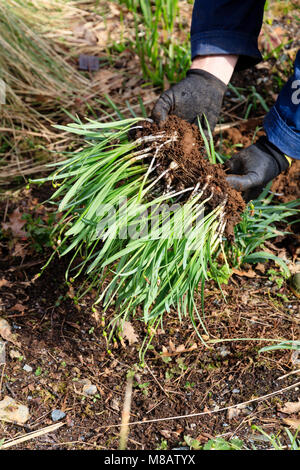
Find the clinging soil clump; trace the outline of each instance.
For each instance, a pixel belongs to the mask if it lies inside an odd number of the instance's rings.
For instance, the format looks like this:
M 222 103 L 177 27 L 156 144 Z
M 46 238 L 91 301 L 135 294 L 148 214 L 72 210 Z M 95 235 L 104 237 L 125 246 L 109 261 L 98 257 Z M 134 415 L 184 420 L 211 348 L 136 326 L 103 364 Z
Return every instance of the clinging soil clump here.
M 208 199 L 205 206 L 207 211 L 211 211 L 220 205 L 224 205 L 224 209 L 226 221 L 225 234 L 227 238 L 233 238 L 234 232 L 234 226 L 241 220 L 241 214 L 245 208 L 245 203 L 240 193 L 230 187 L 226 179 L 226 174 L 221 164 L 213 164 L 209 161 L 201 135 L 196 125 L 190 124 L 174 115 L 171 115 L 160 127 L 154 123 L 146 121 L 142 123 L 141 130 L 138 131 L 136 137 L 142 137 L 152 135 L 166 136 L 162 144 L 161 138 L 157 140 L 158 163 L 156 169 L 158 176 L 164 174 L 162 179 L 164 191 L 181 191 L 187 188 L 194 187 L 194 194 L 204 191 L 201 200 Z M 190 197 L 190 192 L 186 192 L 179 200 L 183 202 Z

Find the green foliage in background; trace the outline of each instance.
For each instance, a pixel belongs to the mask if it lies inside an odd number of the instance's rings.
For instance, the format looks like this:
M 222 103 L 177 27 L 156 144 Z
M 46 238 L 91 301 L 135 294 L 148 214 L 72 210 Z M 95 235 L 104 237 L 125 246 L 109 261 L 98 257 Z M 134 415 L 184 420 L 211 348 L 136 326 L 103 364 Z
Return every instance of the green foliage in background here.
M 133 38 L 124 38 L 124 44 L 115 44 L 115 48 L 120 52 L 123 48 L 128 47 L 138 55 L 145 80 L 149 80 L 156 86 L 164 88 L 165 84 L 172 84 L 177 82 L 183 78 L 190 64 L 189 25 L 183 24 L 179 19 L 178 0 L 119 0 L 120 4 L 125 6 L 133 14 L 134 22 L 135 34 Z M 181 39 L 174 33 L 182 30 Z

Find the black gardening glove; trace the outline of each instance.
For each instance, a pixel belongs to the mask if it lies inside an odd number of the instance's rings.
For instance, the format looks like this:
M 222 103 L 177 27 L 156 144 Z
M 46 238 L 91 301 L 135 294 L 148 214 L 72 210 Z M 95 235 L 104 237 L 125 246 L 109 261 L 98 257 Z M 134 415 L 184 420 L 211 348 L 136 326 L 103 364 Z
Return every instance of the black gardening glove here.
M 227 176 L 228 183 L 235 189 L 244 193 L 244 199 L 248 201 L 257 197 L 262 191 L 265 185 L 289 167 L 289 163 L 283 152 L 282 152 L 274 145 L 268 141 L 267 137 L 263 136 L 256 143 L 241 151 L 225 162 L 225 166 L 229 171 L 230 175 Z
M 159 124 L 165 121 L 169 114 L 174 114 L 190 123 L 197 123 L 198 116 L 201 123 L 206 128 L 203 116 L 204 113 L 212 131 L 218 120 L 221 108 L 223 97 L 227 87 L 223 82 L 210 73 L 200 69 L 190 69 L 187 73 L 186 78 L 173 86 L 162 94 L 156 104 L 152 112 L 152 117 L 155 122 Z

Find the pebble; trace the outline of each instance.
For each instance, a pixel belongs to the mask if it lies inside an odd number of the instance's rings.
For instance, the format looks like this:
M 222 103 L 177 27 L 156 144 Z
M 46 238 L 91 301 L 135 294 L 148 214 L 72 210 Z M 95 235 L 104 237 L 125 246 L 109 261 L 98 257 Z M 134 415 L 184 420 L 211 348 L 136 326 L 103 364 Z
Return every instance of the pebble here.
M 92 396 L 96 394 L 97 392 L 97 387 L 94 385 L 91 385 L 83 387 L 83 393 L 87 395 Z
M 236 388 L 232 390 L 232 393 L 236 394 L 240 393 L 240 389 Z
M 21 357 L 21 353 L 18 352 L 20 351 L 14 350 L 10 350 L 9 353 L 10 358 L 13 359 L 17 359 Z
M 33 370 L 33 368 L 27 364 L 25 364 L 23 368 L 24 371 L 28 372 L 32 372 Z
M 225 357 L 229 355 L 230 355 L 230 350 L 227 349 L 226 346 L 220 346 L 222 347 L 218 348 L 219 354 L 222 356 L 220 357 Z
M 62 419 L 66 416 L 66 414 L 60 410 L 53 410 L 51 414 L 51 417 L 54 422 L 58 421 Z
M 16 402 L 13 398 L 7 396 L 2 400 L 0 402 L 0 420 L 8 421 L 11 422 L 15 422 L 19 424 L 24 424 L 29 418 L 29 411 L 28 407 L 20 403 Z

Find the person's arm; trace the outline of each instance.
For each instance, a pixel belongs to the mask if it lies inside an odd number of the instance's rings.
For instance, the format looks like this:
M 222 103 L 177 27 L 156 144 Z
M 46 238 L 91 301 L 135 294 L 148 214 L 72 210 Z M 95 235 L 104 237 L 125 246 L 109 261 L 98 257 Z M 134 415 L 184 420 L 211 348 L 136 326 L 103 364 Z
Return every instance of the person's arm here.
M 267 135 L 262 137 L 255 143 L 247 148 L 243 149 L 226 162 L 229 174 L 227 180 L 231 186 L 240 191 L 244 192 L 244 196 L 247 200 L 255 198 L 261 191 L 266 184 L 288 168 L 292 158 L 300 160 L 300 51 L 298 51 L 295 62 L 294 72 L 286 84 L 281 91 L 275 104 L 266 117 L 264 121 L 264 129 Z
M 229 82 L 234 71 L 236 64 L 238 60 L 238 55 L 233 55 L 225 54 L 227 55 L 196 56 L 192 62 L 191 69 L 199 69 L 204 70 L 208 72 L 220 80 L 227 85 Z
M 192 64 L 186 78 L 163 93 L 155 105 L 151 117 L 158 123 L 164 122 L 169 114 L 174 114 L 191 123 L 197 123 L 199 118 L 201 124 L 205 123 L 203 116 L 205 115 L 212 131 L 217 122 L 221 108 L 223 97 L 235 67 L 249 66 L 260 61 L 261 57 L 257 47 L 257 39 L 262 23 L 264 0 L 196 0 L 194 5 L 191 32 Z

